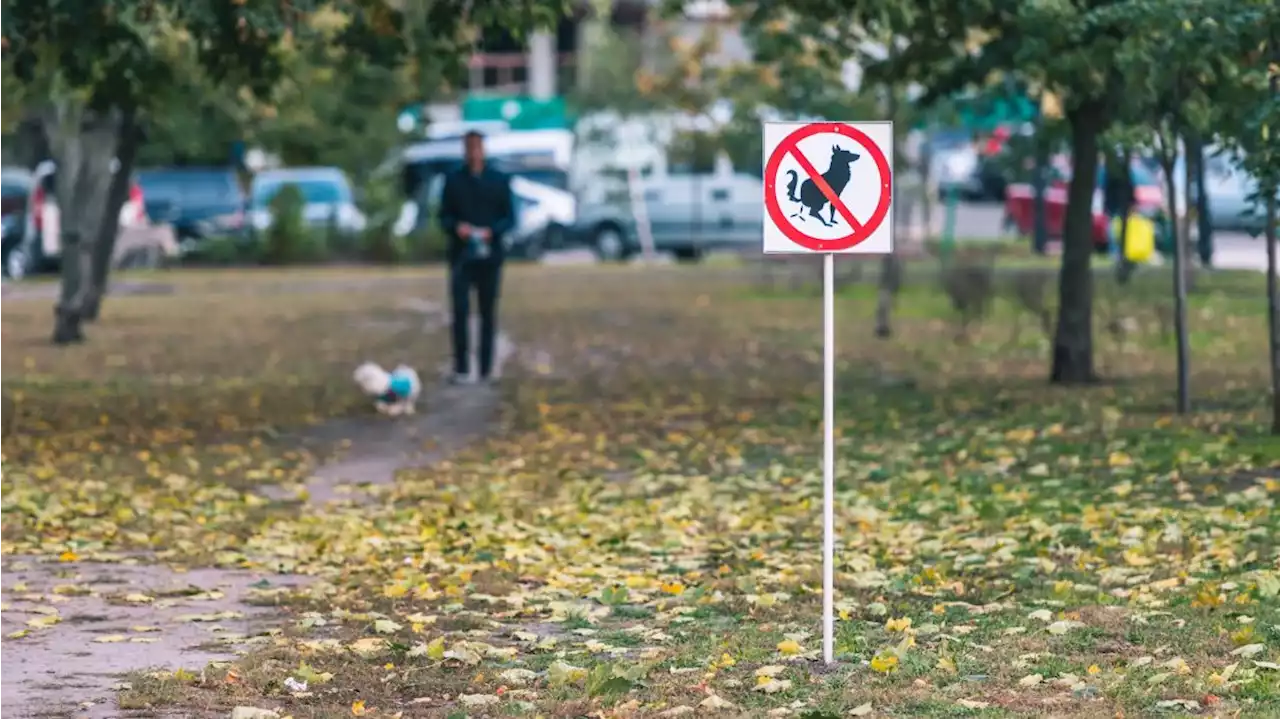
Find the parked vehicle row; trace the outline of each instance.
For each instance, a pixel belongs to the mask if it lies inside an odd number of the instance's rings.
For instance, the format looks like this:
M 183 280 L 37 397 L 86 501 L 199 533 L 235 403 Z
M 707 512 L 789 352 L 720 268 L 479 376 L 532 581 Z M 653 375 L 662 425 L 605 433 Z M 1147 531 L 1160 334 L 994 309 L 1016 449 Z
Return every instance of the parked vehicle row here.
M 656 251 L 672 253 L 683 262 L 697 260 L 708 250 L 730 246 L 748 246 L 759 241 L 763 224 L 761 178 L 723 166 L 710 173 L 671 172 L 650 166 L 643 167 L 629 180 L 618 173 L 584 172 L 577 163 L 574 133 L 566 130 L 505 131 L 486 135 L 486 154 L 497 167 L 512 175 L 517 205 L 517 228 L 508 239 L 512 255 L 534 259 L 547 250 L 576 246 L 590 247 L 604 261 L 623 261 L 642 250 L 641 232 L 636 215 L 647 217 L 648 231 Z M 397 223 L 397 232 L 407 233 L 425 222 L 438 202 L 443 174 L 462 162 L 462 145 L 453 137 L 410 145 L 399 156 L 405 203 Z
M 1006 188 L 1005 224 L 1022 236 L 1034 235 L 1035 216 L 1034 209 L 1034 187 L 1025 183 L 1013 183 Z M 1062 237 L 1067 204 L 1067 187 L 1070 180 L 1069 164 L 1058 162 L 1056 176 L 1045 189 L 1045 210 L 1048 233 L 1051 238 Z M 1135 159 L 1130 167 L 1135 187 L 1136 211 L 1146 214 L 1157 214 L 1164 209 L 1164 193 L 1159 178 L 1140 161 Z M 1097 175 L 1095 195 L 1092 208 L 1092 235 L 1095 248 L 1098 252 L 1106 251 L 1109 243 L 1108 222 L 1101 203 L 1101 189 L 1106 181 L 1105 170 L 1100 164 Z
M 245 227 L 244 197 L 236 172 L 231 168 L 188 167 L 140 170 L 136 175 L 144 193 L 146 213 L 151 222 L 172 224 L 180 247 L 185 252 L 193 249 L 201 242 L 216 235 L 241 233 Z
M 121 230 L 158 225 L 172 226 L 179 253 L 189 253 L 211 238 L 231 236 L 249 240 L 271 226 L 270 202 L 285 184 L 296 185 L 304 197 L 303 219 L 310 226 L 331 226 L 344 233 L 361 233 L 367 224 L 366 216 L 356 207 L 350 180 L 337 168 L 287 168 L 256 173 L 246 194 L 234 168 L 227 167 L 140 168 L 134 175 L 128 200 L 120 213 Z M 3 265 L 5 275 L 12 280 L 56 268 L 61 256 L 60 216 L 56 196 L 56 165 L 45 161 L 33 171 L 14 167 L 3 167 Z
M 1245 172 L 1230 158 L 1212 151 L 1206 152 L 1205 189 L 1211 225 L 1214 230 L 1260 232 L 1264 221 L 1260 215 L 1251 213 L 1249 197 L 1257 191 L 1257 181 Z M 1136 211 L 1151 216 L 1167 214 L 1166 190 L 1163 177 L 1142 159 L 1134 159 L 1130 168 L 1135 188 Z M 1054 178 L 1046 189 L 1045 198 L 1047 228 L 1050 237 L 1061 237 L 1067 202 L 1067 187 L 1070 177 L 1070 165 L 1068 156 L 1054 157 Z M 1005 205 L 1005 222 L 1009 228 L 1024 236 L 1034 235 L 1034 190 L 1030 184 L 1017 183 L 1007 186 Z M 1105 251 L 1108 246 L 1108 219 L 1103 211 L 1101 193 L 1105 180 L 1105 169 L 1100 165 L 1093 204 L 1093 239 L 1096 250 Z M 1185 180 L 1185 158 L 1179 157 L 1174 166 L 1174 184 L 1180 216 L 1189 211 L 1188 198 Z
M 939 194 L 944 197 L 953 193 L 963 199 L 973 201 L 999 201 L 1004 198 L 1009 179 L 1005 176 L 1006 164 L 1002 158 L 1014 131 L 1008 126 L 998 126 L 987 136 L 979 140 L 970 131 L 962 129 L 944 129 L 931 132 L 925 141 L 930 160 L 929 175 L 936 184 Z M 1024 135 L 1031 131 L 1028 126 L 1018 130 Z
M 21 279 L 29 274 L 49 270 L 58 266 L 61 256 L 61 216 L 56 197 L 56 165 L 51 161 L 42 162 L 34 171 L 7 167 L 3 168 L 4 221 L 3 263 L 5 275 L 11 279 Z M 135 179 L 131 184 L 129 196 L 121 210 L 119 220 L 122 228 L 138 227 L 146 222 L 143 191 Z

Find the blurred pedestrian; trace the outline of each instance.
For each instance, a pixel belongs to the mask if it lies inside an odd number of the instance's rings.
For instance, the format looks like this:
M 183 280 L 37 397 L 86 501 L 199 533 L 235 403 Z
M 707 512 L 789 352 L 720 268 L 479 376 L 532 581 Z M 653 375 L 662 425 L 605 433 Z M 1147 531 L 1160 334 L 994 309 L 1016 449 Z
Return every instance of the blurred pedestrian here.
M 1128 218 L 1136 203 L 1136 192 L 1131 168 L 1132 158 L 1128 151 L 1108 151 L 1104 159 L 1103 196 L 1104 212 L 1107 218 L 1107 227 L 1110 253 L 1121 281 L 1126 281 L 1133 268 L 1125 254 L 1125 242 L 1128 225 Z
M 463 165 L 447 175 L 443 189 L 439 215 L 440 224 L 448 239 L 449 288 L 452 311 L 452 338 L 454 358 L 453 384 L 467 384 L 472 381 L 470 361 L 469 326 L 471 292 L 475 291 L 479 317 L 479 380 L 485 382 L 490 381 L 493 369 L 497 326 L 497 309 L 505 250 L 503 236 L 515 226 L 514 207 L 509 176 L 488 165 L 484 152 L 484 137 L 473 130 L 464 136 L 465 155 Z

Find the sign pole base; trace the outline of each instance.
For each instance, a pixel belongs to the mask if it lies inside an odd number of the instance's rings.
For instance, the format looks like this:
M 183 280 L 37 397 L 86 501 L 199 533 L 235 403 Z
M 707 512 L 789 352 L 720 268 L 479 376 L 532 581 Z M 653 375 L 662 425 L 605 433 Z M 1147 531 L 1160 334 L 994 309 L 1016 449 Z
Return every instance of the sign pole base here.
M 834 253 L 826 253 L 823 258 L 824 292 L 824 417 L 823 421 L 824 441 L 823 472 L 823 649 L 824 662 L 829 665 L 834 662 L 834 483 L 834 375 L 835 371 L 834 272 Z

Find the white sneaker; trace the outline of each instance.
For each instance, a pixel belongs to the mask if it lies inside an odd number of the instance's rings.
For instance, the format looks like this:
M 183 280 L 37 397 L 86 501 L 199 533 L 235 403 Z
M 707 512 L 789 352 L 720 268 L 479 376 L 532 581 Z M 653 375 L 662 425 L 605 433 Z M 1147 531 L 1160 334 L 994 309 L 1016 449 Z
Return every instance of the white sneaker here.
M 449 383 L 456 386 L 472 385 L 476 383 L 475 379 L 469 374 L 455 373 L 450 376 Z

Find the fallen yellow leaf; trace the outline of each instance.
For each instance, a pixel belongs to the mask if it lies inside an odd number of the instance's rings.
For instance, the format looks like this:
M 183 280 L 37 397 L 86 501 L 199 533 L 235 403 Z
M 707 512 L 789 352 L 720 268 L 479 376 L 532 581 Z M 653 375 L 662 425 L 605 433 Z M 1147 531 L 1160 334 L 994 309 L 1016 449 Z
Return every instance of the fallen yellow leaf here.
M 801 653 L 803 650 L 800 644 L 793 640 L 788 639 L 778 643 L 777 648 L 778 651 L 785 656 L 792 656 Z
M 895 670 L 899 663 L 899 659 L 896 654 L 883 652 L 874 656 L 870 662 L 870 666 L 873 671 L 880 673 L 889 673 Z
M 886 630 L 892 632 L 901 632 L 911 627 L 913 621 L 908 617 L 904 617 L 900 618 L 893 618 L 886 621 L 885 626 Z

